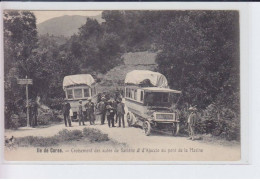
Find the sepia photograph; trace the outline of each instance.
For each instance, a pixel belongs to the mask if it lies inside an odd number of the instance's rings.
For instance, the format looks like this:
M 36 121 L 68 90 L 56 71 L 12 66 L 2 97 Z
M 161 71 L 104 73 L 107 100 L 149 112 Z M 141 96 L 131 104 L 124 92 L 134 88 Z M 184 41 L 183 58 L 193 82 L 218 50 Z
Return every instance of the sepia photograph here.
M 59 10 L 13 10 L 3 9 L 4 97 L 4 161 L 11 161 L 152 161 L 190 161 L 194 162 L 207 161 L 241 161 L 241 113 L 240 72 L 240 10 L 97 10 L 93 11 Z

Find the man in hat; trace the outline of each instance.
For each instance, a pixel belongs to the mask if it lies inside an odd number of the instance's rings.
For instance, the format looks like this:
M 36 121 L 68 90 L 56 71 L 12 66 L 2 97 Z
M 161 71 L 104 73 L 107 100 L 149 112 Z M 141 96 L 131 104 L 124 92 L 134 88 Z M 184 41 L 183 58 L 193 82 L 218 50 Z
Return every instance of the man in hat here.
M 115 108 L 111 105 L 113 104 L 113 100 L 109 100 L 107 105 L 106 108 L 107 112 L 107 116 L 108 126 L 110 127 L 112 124 L 112 127 L 116 127 L 114 126 L 114 122 Z
M 90 116 L 88 115 L 90 115 L 89 111 L 90 107 L 89 109 L 90 105 L 89 100 L 88 98 L 87 101 L 85 105 L 84 105 L 86 112 L 86 119 L 87 121 L 90 120 Z
M 124 108 L 125 106 L 123 102 L 122 104 L 122 98 L 120 98 L 118 99 L 119 103 L 117 105 L 117 114 L 119 125 L 120 128 L 121 126 L 121 122 L 122 120 L 123 128 L 125 128 L 125 124 L 124 117 L 125 112 Z
M 99 105 L 99 110 L 101 113 L 101 125 L 104 125 L 105 121 L 106 111 L 105 101 L 105 97 L 102 97 L 100 102 Z
M 69 114 L 69 112 L 71 108 L 70 104 L 66 99 L 63 105 L 63 113 L 65 125 L 67 128 L 67 122 L 71 128 L 71 122 Z
M 197 121 L 197 118 L 196 113 L 197 109 L 194 107 L 190 107 L 189 110 L 190 112 L 187 123 L 188 123 L 189 138 L 188 139 L 194 140 L 194 128 Z
M 95 117 L 94 113 L 95 109 L 94 111 L 95 106 L 94 103 L 93 103 L 91 98 L 89 98 L 88 101 L 88 117 L 91 125 L 95 124 Z
M 82 121 L 83 125 L 86 125 L 84 124 L 83 113 L 82 100 L 79 100 L 78 113 L 79 124 L 80 126 Z

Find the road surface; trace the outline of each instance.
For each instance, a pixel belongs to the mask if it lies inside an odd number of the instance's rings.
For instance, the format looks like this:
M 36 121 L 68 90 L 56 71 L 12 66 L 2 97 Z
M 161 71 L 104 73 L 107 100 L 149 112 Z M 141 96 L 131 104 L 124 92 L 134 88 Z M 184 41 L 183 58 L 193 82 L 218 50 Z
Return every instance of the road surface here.
M 155 155 L 154 160 L 165 160 L 160 158 L 162 155 L 162 153 L 159 155 L 158 151 L 165 150 L 165 154 L 169 155 L 172 154 L 170 160 L 201 160 L 206 161 L 208 160 L 213 161 L 226 160 L 235 161 L 240 159 L 240 146 L 238 142 L 232 142 L 224 141 L 220 142 L 214 140 L 210 142 L 204 140 L 198 141 L 193 141 L 189 140 L 185 137 L 181 137 L 162 134 L 157 133 L 150 136 L 145 136 L 144 132 L 139 128 L 130 127 L 122 128 L 115 127 L 110 129 L 107 124 L 103 125 L 98 124 L 94 125 L 89 125 L 88 121 L 86 126 L 78 126 L 79 123 L 73 122 L 73 127 L 65 127 L 64 124 L 59 124 L 44 128 L 35 128 L 31 129 L 21 128 L 17 130 L 6 130 L 5 136 L 9 137 L 14 136 L 15 138 L 19 137 L 28 136 L 44 136 L 42 137 L 52 136 L 56 134 L 63 129 L 74 130 L 78 129 L 82 130 L 83 128 L 88 127 L 95 128 L 100 130 L 104 133 L 108 134 L 109 138 L 119 143 L 127 145 L 127 150 L 135 150 L 140 149 L 145 151 L 150 155 L 154 154 Z M 78 148 L 82 148 L 82 145 L 79 141 L 78 145 L 74 143 Z M 102 147 L 102 144 L 98 143 L 95 145 L 98 147 Z M 68 148 L 70 146 L 64 146 Z M 158 153 L 158 157 L 156 154 L 154 153 Z

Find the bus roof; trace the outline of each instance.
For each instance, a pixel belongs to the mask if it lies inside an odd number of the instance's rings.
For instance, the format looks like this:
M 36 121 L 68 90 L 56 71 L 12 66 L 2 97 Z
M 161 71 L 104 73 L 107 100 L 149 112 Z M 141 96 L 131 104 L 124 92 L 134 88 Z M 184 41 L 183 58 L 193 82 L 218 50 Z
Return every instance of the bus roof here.
M 153 87 L 146 87 L 141 89 L 145 90 L 147 92 L 158 92 L 173 93 L 179 93 L 180 95 L 181 91 L 171 89 L 167 88 Z
M 125 84 L 132 84 L 137 85 L 141 84 L 144 80 L 149 80 L 152 85 L 155 86 L 159 87 L 168 88 L 168 83 L 166 77 L 160 73 L 159 72 L 155 72 L 147 70 L 134 70 L 128 73 L 127 74 L 125 78 Z
M 69 86 L 77 85 L 81 85 L 84 84 L 90 86 L 94 83 L 95 83 L 95 81 L 91 75 L 89 74 L 80 74 L 76 75 L 69 75 L 64 77 L 63 84 L 63 89 L 64 89 Z

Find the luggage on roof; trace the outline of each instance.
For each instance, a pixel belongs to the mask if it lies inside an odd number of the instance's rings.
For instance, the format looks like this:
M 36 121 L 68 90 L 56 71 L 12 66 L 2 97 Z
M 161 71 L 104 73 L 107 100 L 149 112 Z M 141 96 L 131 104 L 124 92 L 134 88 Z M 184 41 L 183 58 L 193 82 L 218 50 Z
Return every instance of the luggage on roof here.
M 95 81 L 91 75 L 89 74 L 79 74 L 77 75 L 69 75 L 64 77 L 63 84 L 63 89 L 64 89 L 69 86 L 82 85 L 86 85 L 91 86 L 94 82 L 95 84 Z
M 148 79 L 151 85 L 152 86 L 157 87 L 168 88 L 168 84 L 167 80 L 165 76 L 158 72 L 155 72 L 147 70 L 134 70 L 128 73 L 127 74 L 125 78 L 125 84 L 129 84 L 140 85 L 146 83 L 147 85 L 147 81 Z

